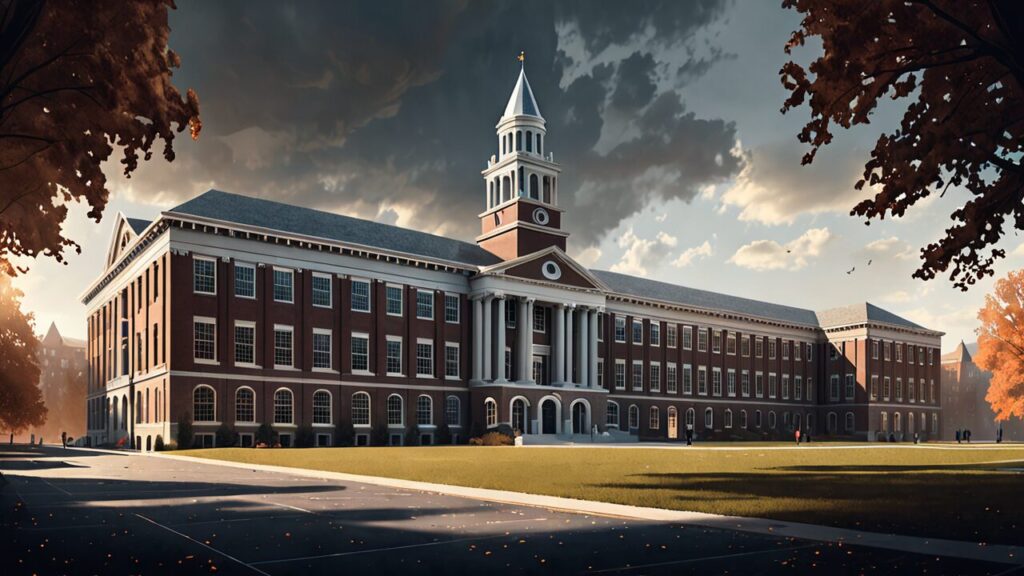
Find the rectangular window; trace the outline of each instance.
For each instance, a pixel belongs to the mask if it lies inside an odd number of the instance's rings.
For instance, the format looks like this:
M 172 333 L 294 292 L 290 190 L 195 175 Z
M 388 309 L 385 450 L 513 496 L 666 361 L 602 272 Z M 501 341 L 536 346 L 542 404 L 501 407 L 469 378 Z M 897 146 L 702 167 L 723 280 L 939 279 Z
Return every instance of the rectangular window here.
M 870 399 L 875 401 L 878 397 L 878 391 L 879 379 L 878 375 L 872 375 L 870 381 Z
M 708 335 L 707 333 L 708 329 L 699 328 L 697 331 L 697 348 L 699 352 L 707 352 L 708 344 Z
M 317 307 L 332 308 L 332 276 L 313 273 L 312 278 L 312 305 Z
M 643 322 L 640 320 L 633 320 L 632 327 L 632 340 L 633 344 L 640 345 L 643 343 Z
M 536 332 L 542 333 L 546 332 L 546 308 L 539 306 L 535 306 L 533 314 L 533 331 Z
M 292 327 L 276 325 L 274 329 L 274 363 L 275 367 L 293 367 L 293 334 Z
M 810 363 L 813 359 L 813 351 L 814 349 L 812 344 L 807 342 L 806 347 L 806 360 Z
M 839 395 L 840 391 L 839 376 L 837 375 L 831 375 L 830 380 L 829 397 L 831 401 L 838 401 L 840 396 Z
M 370 282 L 367 280 L 361 280 L 353 279 L 351 282 L 351 310 L 361 312 L 370 312 L 371 308 L 370 291 Z
M 902 362 L 903 354 L 903 345 L 900 343 L 894 343 L 895 353 L 895 362 Z
M 416 315 L 418 319 L 430 320 L 434 320 L 434 295 L 432 291 L 424 290 L 417 290 L 416 294 L 417 310 Z
M 789 374 L 782 374 L 782 399 L 787 400 L 790 398 L 790 378 Z
M 207 361 L 211 362 L 216 361 L 216 347 L 215 342 L 216 326 L 215 319 L 211 318 L 197 318 L 194 319 L 194 359 L 198 361 Z
M 850 402 L 854 401 L 855 397 L 856 384 L 855 381 L 855 374 L 845 374 L 845 397 L 846 401 Z
M 726 340 L 726 351 L 728 355 L 736 355 L 737 351 L 736 332 L 728 332 Z
M 650 321 L 650 346 L 660 346 L 660 323 L 655 321 Z
M 682 331 L 682 344 L 684 350 L 692 350 L 692 337 L 693 327 L 689 326 L 683 326 Z
M 891 381 L 890 377 L 883 377 L 883 399 L 887 401 L 890 399 L 891 387 Z
M 216 294 L 216 261 L 212 259 L 195 257 L 193 261 L 193 279 L 194 293 L 203 294 Z
M 677 348 L 677 326 L 671 323 L 666 325 L 666 343 L 668 348 Z
M 768 394 L 769 398 L 776 398 L 777 384 L 777 379 L 775 373 L 769 373 L 768 378 Z
M 292 270 L 275 268 L 273 270 L 273 298 L 275 302 L 293 303 L 293 283 L 294 279 Z
M 444 301 L 445 303 L 445 323 L 458 324 L 460 321 L 460 298 L 458 294 L 450 294 L 446 293 Z
M 721 353 L 722 338 L 722 334 L 720 330 L 714 330 L 712 337 L 712 352 L 716 354 Z
M 313 369 L 332 369 L 332 332 L 328 330 L 313 328 Z
M 768 341 L 768 359 L 776 359 L 776 352 L 777 342 L 775 338 L 770 338 Z
M 760 398 L 764 398 L 764 391 L 763 372 L 755 372 L 755 393 L 756 397 Z
M 755 337 L 755 354 L 756 358 L 763 358 L 763 343 L 764 339 L 761 337 Z
M 891 358 L 891 343 L 887 341 L 883 343 L 884 356 L 884 360 L 888 362 Z
M 460 375 L 460 348 L 458 343 L 448 342 L 445 345 L 445 377 L 451 379 L 458 379 Z
M 623 344 L 626 340 L 626 323 L 625 318 L 621 317 L 615 317 L 615 341 Z
M 633 362 L 632 379 L 632 391 L 643 391 L 643 365 L 642 361 L 636 360 Z
M 879 344 L 878 340 L 871 340 L 872 350 L 872 359 L 878 359 L 879 355 Z
M 785 339 L 782 343 L 782 360 L 788 360 L 790 355 L 790 341 Z
M 712 369 L 712 392 L 714 396 L 722 396 L 722 376 L 721 369 L 717 367 Z
M 675 394 L 678 392 L 677 371 L 677 367 L 675 363 L 670 363 L 667 365 L 666 382 L 666 388 L 668 393 Z
M 707 395 L 707 371 L 705 366 L 699 366 L 697 374 L 697 387 L 698 395 Z
M 616 359 L 615 364 L 614 385 L 616 390 L 624 390 L 626 386 L 625 383 L 625 360 Z
M 255 282 L 255 266 L 247 264 L 243 264 L 235 263 L 234 267 L 235 279 L 234 291 L 236 297 L 247 298 L 251 299 L 256 297 Z
M 901 378 L 896 378 L 895 387 L 895 397 L 896 401 L 903 401 L 903 384 Z
M 597 339 L 600 343 L 604 341 L 605 319 L 606 314 L 599 312 L 597 314 L 597 328 L 598 330 Z
M 235 364 L 239 364 L 254 365 L 255 361 L 254 351 L 255 349 L 255 324 L 236 321 L 234 338 L 235 346 Z
M 403 316 L 403 287 L 399 285 L 386 284 L 385 289 L 385 296 L 386 300 L 385 304 L 386 310 L 386 314 L 392 316 Z
M 916 397 L 915 384 L 914 379 L 910 378 L 908 381 L 908 401 L 912 403 L 916 401 Z
M 650 375 L 649 390 L 652 392 L 660 392 L 661 388 L 661 365 L 658 363 L 650 363 Z
M 693 395 L 692 366 L 686 363 L 683 367 L 682 380 L 683 378 L 683 393 L 687 395 Z
M 516 329 L 517 323 L 517 307 L 514 302 L 514 300 L 508 299 L 505 304 L 505 318 L 506 328 L 511 329 Z
M 353 333 L 351 339 L 350 351 L 351 357 L 351 368 L 353 372 L 365 373 L 369 372 L 368 354 L 369 348 L 369 335 L 361 333 Z
M 417 377 L 434 377 L 434 346 L 432 341 L 428 339 L 418 339 L 416 346 L 416 373 Z
M 829 348 L 829 352 L 830 360 L 833 361 L 837 360 L 840 354 L 839 349 L 840 343 L 830 343 Z
M 604 363 L 603 359 L 598 359 L 597 366 L 597 386 L 600 388 L 604 388 Z
M 795 400 L 802 400 L 803 392 L 803 383 L 802 376 L 798 375 L 794 375 L 794 396 Z
M 389 376 L 403 376 L 403 354 L 402 337 L 389 335 L 386 338 L 386 374 Z
M 743 370 L 741 373 L 741 395 L 744 397 L 750 397 L 750 376 L 749 371 Z
M 743 335 L 741 338 L 741 353 L 742 357 L 750 357 L 750 335 Z
M 731 397 L 736 397 L 736 373 L 734 369 L 729 369 L 727 373 L 727 395 Z
M 801 360 L 801 354 L 802 344 L 796 341 L 793 346 L 794 358 L 797 362 Z
M 928 363 L 929 367 L 933 365 L 933 355 L 934 349 L 929 348 L 927 351 Z

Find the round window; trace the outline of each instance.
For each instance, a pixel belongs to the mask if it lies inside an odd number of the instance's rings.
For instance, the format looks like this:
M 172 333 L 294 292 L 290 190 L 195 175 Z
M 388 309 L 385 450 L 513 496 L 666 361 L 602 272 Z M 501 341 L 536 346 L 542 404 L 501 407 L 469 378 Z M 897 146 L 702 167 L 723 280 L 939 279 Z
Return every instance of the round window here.
M 548 211 L 541 207 L 537 207 L 533 212 L 533 218 L 534 222 L 540 225 L 547 225 L 550 221 L 550 216 Z
M 542 273 L 547 279 L 552 280 L 556 280 L 560 278 L 561 274 L 561 270 L 559 266 L 556 262 L 552 261 L 545 261 L 542 266 Z

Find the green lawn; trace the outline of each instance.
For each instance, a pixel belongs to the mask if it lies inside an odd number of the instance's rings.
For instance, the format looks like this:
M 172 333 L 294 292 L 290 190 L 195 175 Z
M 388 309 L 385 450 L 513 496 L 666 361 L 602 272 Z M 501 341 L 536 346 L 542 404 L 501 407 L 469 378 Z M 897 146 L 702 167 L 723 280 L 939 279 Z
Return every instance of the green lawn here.
M 741 450 L 661 450 L 657 449 L 458 447 L 274 449 L 268 450 L 233 448 L 182 451 L 177 453 L 191 456 L 498 489 L 645 506 L 805 522 L 896 533 L 1024 545 L 1024 475 L 1011 469 L 1024 469 L 1024 447 L 891 448 L 767 450 L 748 446 Z

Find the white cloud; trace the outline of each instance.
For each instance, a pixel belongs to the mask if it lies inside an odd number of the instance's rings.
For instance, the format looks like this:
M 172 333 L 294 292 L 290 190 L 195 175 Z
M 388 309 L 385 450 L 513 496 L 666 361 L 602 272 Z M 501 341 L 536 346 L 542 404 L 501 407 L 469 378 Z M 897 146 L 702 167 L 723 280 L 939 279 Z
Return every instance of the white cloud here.
M 899 239 L 898 237 L 894 236 L 886 238 L 875 240 L 865 246 L 865 251 L 869 254 L 877 258 L 886 257 L 891 257 L 896 259 L 909 260 L 913 259 L 915 256 L 913 247 L 908 243 Z
M 914 295 L 904 290 L 898 290 L 885 295 L 880 298 L 883 302 L 892 303 L 902 303 L 909 302 L 914 299 Z
M 799 237 L 783 245 L 773 240 L 758 240 L 740 247 L 728 261 L 738 266 L 758 271 L 773 270 L 798 270 L 807 266 L 809 259 L 819 256 L 825 246 L 833 237 L 828 228 L 817 228 L 808 230 Z
M 618 240 L 617 245 L 624 249 L 624 254 L 619 262 L 611 266 L 611 271 L 642 276 L 646 276 L 648 268 L 657 266 L 667 257 L 678 242 L 676 238 L 664 232 L 659 232 L 654 240 L 637 237 L 631 227 Z
M 1022 243 L 1009 253 L 1012 256 L 1024 256 L 1024 243 Z
M 754 221 L 769 225 L 792 224 L 801 213 L 848 212 L 858 200 L 868 195 L 870 191 L 856 191 L 854 186 L 862 171 L 860 155 L 845 150 L 841 156 L 831 150 L 821 149 L 813 165 L 805 166 L 800 164 L 803 149 L 796 142 L 783 142 L 761 146 L 743 153 L 744 165 L 733 186 L 722 194 L 721 200 L 724 206 L 740 208 L 739 219 L 743 221 Z
M 654 217 L 657 222 L 663 222 L 667 219 L 668 215 L 668 213 L 667 212 L 663 212 Z
M 712 249 L 709 241 L 705 241 L 704 243 L 698 246 L 689 248 L 682 252 L 671 264 L 676 267 L 685 267 L 697 260 L 705 258 L 712 254 Z
M 590 246 L 574 255 L 574 259 L 583 266 L 589 268 L 595 265 L 602 255 L 602 251 L 595 246 Z

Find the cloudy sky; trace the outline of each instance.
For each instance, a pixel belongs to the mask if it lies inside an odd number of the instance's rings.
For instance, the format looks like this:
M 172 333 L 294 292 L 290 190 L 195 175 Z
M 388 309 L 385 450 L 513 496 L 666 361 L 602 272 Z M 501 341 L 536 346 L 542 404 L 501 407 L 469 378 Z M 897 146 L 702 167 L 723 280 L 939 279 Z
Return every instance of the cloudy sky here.
M 471 240 L 479 229 L 475 217 L 484 204 L 484 184 L 479 174 L 497 145 L 493 129 L 519 73 L 515 56 L 524 49 L 528 76 L 548 126 L 548 148 L 564 168 L 559 196 L 566 213 L 570 253 L 589 266 L 817 310 L 867 300 L 946 334 L 944 349 L 973 338 L 974 317 L 993 281 L 986 280 L 964 295 L 943 279 L 926 283 L 911 279 L 920 246 L 939 237 L 963 192 L 957 191 L 913 209 L 907 218 L 865 224 L 847 213 L 860 195 L 852 188 L 878 132 L 899 118 L 897 110 L 880 110 L 870 126 L 843 133 L 806 168 L 798 163 L 804 150 L 795 137 L 809 112 L 779 113 L 785 94 L 778 80 L 785 41 L 799 19 L 773 2 L 690 1 L 572 2 L 264 2 L 180 0 L 171 17 L 171 47 L 183 57 L 174 82 L 198 90 L 205 129 L 198 143 L 178 139 L 174 163 L 153 160 L 128 180 L 112 180 L 112 202 L 99 226 L 73 211 L 68 228 L 84 249 L 67 267 L 41 260 L 18 282 L 42 332 L 54 320 L 66 335 L 84 336 L 84 309 L 76 297 L 100 273 L 116 211 L 146 219 L 210 188 L 275 199 Z M 1024 264 L 1024 248 L 1012 235 L 999 274 Z M 797 59 L 808 61 L 817 49 L 810 45 Z

